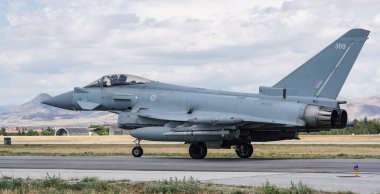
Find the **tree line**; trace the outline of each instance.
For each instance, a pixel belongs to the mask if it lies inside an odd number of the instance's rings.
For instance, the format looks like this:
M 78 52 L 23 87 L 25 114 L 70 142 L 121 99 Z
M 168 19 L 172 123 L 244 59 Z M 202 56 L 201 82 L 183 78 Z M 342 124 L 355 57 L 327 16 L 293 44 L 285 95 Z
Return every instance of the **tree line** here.
M 55 134 L 55 130 L 49 127 L 45 129 L 43 127 L 41 132 L 33 131 L 35 130 L 28 130 L 27 128 L 23 127 L 22 128 L 16 127 L 16 129 L 17 133 L 7 133 L 7 131 L 3 126 L 0 130 L 0 136 L 54 136 Z M 103 135 L 109 135 L 110 131 L 110 129 L 111 128 L 100 125 L 91 125 L 88 127 L 93 129 L 91 130 L 98 135 L 102 136 Z
M 304 134 L 319 135 L 349 135 L 353 134 L 357 135 L 364 134 L 380 134 L 380 121 L 377 119 L 368 120 L 366 117 L 364 119 L 360 120 L 355 119 L 353 122 L 353 126 L 347 126 L 346 128 L 342 129 L 333 129 L 329 131 L 314 132 L 306 133 Z
M 20 128 L 16 127 L 16 131 L 19 131 L 16 133 L 7 133 L 7 131 L 3 126 L 0 130 L 0 136 L 54 136 L 55 134 L 55 130 L 49 127 L 45 129 L 43 127 L 42 130 L 40 133 L 36 131 L 32 130 L 28 130 L 27 128 Z

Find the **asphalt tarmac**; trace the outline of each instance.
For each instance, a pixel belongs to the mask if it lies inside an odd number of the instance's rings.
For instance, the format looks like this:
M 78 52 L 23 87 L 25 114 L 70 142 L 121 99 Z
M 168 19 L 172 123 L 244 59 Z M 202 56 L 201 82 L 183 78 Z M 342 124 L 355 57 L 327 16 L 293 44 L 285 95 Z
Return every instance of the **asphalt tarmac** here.
M 223 158 L 208 158 L 201 160 L 196 160 L 188 158 L 162 157 L 144 157 L 138 158 L 121 156 L 97 157 L 91 157 L 87 156 L 81 157 L 59 156 L 0 156 L 0 168 L 52 169 L 67 169 L 90 170 L 130 170 L 169 171 L 207 171 L 230 172 L 303 172 L 314 173 L 318 172 L 322 173 L 326 172 L 343 173 L 352 171 L 355 164 L 359 164 L 361 172 L 380 173 L 380 159 L 243 159 L 235 158 L 231 159 Z
M 171 177 L 175 177 L 182 178 L 191 176 L 201 181 L 222 184 L 245 185 L 254 185 L 258 186 L 263 184 L 267 181 L 280 186 L 289 186 L 291 182 L 297 183 L 302 182 L 317 189 L 328 191 L 351 191 L 361 193 L 380 193 L 380 159 L 236 159 L 216 158 L 200 160 L 195 160 L 188 158 L 162 157 L 147 157 L 137 158 L 121 156 L 100 157 L 36 156 L 0 156 L 0 173 L 4 176 L 39 178 L 44 178 L 47 174 L 60 176 L 67 179 L 93 176 L 102 179 L 110 179 L 115 180 L 128 179 L 134 181 L 146 181 L 167 179 Z M 354 177 L 353 168 L 355 164 L 359 165 L 359 177 Z
M 380 142 L 283 142 L 279 141 L 281 142 L 252 142 L 253 145 L 380 145 Z M 75 141 L 61 142 L 40 142 L 20 141 L 15 141 L 17 142 L 12 142 L 12 145 L 27 145 L 25 144 L 32 145 L 73 145 L 71 144 L 80 145 L 84 145 L 103 144 L 126 145 L 133 145 L 136 143 L 132 142 L 90 142 L 92 141 L 86 142 Z M 185 144 L 182 142 L 159 142 L 148 141 L 140 143 L 143 145 L 156 144 Z M 0 144 L 2 144 L 1 140 Z

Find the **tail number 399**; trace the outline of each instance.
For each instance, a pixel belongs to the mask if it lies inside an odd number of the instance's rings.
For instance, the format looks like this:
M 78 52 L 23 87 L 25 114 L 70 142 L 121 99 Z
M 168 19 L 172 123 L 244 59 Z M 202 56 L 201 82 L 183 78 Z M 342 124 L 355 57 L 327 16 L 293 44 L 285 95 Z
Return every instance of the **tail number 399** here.
M 343 50 L 346 49 L 346 44 L 342 43 L 335 43 L 335 49 Z

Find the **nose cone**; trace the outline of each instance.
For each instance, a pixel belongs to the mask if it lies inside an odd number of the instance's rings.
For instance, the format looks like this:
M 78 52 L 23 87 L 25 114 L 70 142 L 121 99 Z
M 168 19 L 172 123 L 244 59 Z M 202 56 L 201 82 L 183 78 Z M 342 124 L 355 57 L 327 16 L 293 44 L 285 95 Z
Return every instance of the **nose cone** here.
M 41 102 L 41 103 L 52 106 L 60 108 L 69 110 L 73 110 L 73 106 L 72 101 L 73 92 L 71 91 L 72 92 L 67 92 L 51 98 L 47 100 Z

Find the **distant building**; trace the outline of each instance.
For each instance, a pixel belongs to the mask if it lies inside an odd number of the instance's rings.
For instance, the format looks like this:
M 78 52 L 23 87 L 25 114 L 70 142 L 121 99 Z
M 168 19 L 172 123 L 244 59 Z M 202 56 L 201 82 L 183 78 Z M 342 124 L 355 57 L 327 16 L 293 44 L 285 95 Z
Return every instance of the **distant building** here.
M 25 133 L 27 133 L 27 130 L 23 129 L 8 129 L 10 130 L 6 130 L 5 133 L 8 135 L 16 134 L 24 132 Z
M 57 128 L 55 134 L 55 136 L 91 136 L 92 134 L 91 130 L 88 128 Z
M 27 131 L 33 131 L 39 133 L 37 134 L 42 134 L 40 133 L 44 130 L 40 129 L 33 129 L 35 130 L 27 129 L 8 129 L 4 132 L 8 135 L 16 135 L 20 133 L 24 133 L 25 134 L 29 132 Z
M 110 128 L 110 135 L 126 135 L 126 133 L 127 135 L 126 130 L 119 128 Z

